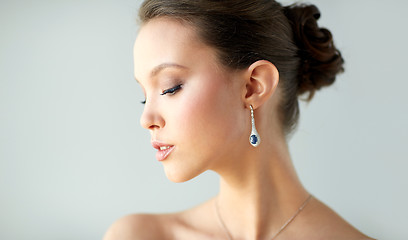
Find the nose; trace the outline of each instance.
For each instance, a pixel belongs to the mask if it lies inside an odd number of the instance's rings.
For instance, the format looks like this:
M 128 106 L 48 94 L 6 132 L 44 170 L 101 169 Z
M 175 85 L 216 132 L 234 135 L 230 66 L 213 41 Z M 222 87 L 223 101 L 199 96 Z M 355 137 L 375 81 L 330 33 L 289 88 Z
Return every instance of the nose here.
M 148 130 L 151 130 L 163 128 L 165 124 L 165 122 L 163 118 L 159 112 L 158 108 L 148 103 L 146 103 L 142 114 L 140 119 L 140 123 L 142 127 Z

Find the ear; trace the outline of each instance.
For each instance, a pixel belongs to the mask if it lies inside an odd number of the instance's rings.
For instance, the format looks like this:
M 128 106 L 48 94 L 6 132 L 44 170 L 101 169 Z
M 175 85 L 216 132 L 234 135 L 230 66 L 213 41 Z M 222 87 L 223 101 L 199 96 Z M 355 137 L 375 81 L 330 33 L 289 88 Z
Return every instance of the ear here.
M 262 105 L 272 96 L 276 89 L 278 85 L 279 79 L 279 73 L 275 65 L 268 61 L 264 60 L 259 60 L 250 65 L 246 71 L 245 74 L 246 83 L 243 95 L 244 101 L 249 109 L 249 105 L 252 105 L 254 109 L 255 109 Z

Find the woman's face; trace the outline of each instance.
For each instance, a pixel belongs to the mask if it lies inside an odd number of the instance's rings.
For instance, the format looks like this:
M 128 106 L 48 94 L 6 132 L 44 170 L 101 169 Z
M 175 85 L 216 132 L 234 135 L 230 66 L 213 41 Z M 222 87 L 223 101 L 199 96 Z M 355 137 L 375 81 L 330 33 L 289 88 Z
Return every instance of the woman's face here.
M 193 29 L 177 21 L 164 18 L 154 19 L 143 25 L 135 42 L 134 49 L 135 76 L 142 87 L 146 98 L 144 110 L 140 120 L 142 126 L 150 131 L 153 144 L 156 148 L 163 147 L 168 149 L 158 150 L 157 157 L 163 164 L 167 177 L 174 182 L 186 181 L 209 169 L 217 171 L 240 155 L 243 150 L 249 146 L 248 139 L 250 131 L 250 115 L 243 102 L 243 94 L 244 82 L 239 71 L 229 72 L 222 67 L 217 60 L 213 49 L 199 41 Z

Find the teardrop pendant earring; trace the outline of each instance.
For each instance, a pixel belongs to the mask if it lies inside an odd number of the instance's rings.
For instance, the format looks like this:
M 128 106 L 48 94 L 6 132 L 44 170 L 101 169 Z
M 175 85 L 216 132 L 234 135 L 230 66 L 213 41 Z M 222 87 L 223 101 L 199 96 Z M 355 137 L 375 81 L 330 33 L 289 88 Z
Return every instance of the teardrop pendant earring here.
M 252 105 L 250 105 L 251 115 L 251 119 L 252 127 L 251 134 L 249 138 L 249 141 L 252 146 L 256 147 L 260 144 L 261 140 L 259 135 L 256 129 L 255 124 L 254 113 Z

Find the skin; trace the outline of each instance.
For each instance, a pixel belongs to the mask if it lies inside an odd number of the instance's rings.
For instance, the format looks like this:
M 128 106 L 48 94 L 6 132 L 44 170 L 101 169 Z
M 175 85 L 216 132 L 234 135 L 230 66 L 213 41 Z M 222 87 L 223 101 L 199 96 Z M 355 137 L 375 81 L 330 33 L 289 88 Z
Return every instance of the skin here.
M 134 45 L 135 76 L 143 89 L 146 99 L 146 104 L 140 120 L 142 126 L 150 131 L 152 140 L 175 146 L 169 157 L 162 162 L 167 177 L 173 182 L 183 182 L 195 177 L 207 170 L 213 170 L 221 176 L 220 191 L 216 197 L 192 209 L 172 214 L 136 214 L 121 218 L 110 227 L 105 236 L 104 240 L 157 239 L 227 239 L 215 212 L 214 204 L 217 199 L 221 215 L 233 239 L 271 239 L 274 235 L 297 210 L 307 198 L 309 194 L 301 184 L 293 167 L 287 143 L 278 120 L 277 107 L 280 100 L 279 75 L 278 71 L 272 63 L 263 60 L 254 63 L 246 69 L 238 70 L 227 69 L 218 61 L 215 49 L 201 42 L 192 26 L 167 18 L 158 18 L 145 23 L 141 29 Z M 295 220 L 275 239 L 315 239 L 371 239 L 358 231 L 314 196 Z M 255 108 L 256 127 L 261 136 L 262 142 L 257 148 L 251 146 L 248 139 L 251 129 L 249 105 Z M 182 87 L 173 94 L 160 95 L 163 91 L 178 85 Z

